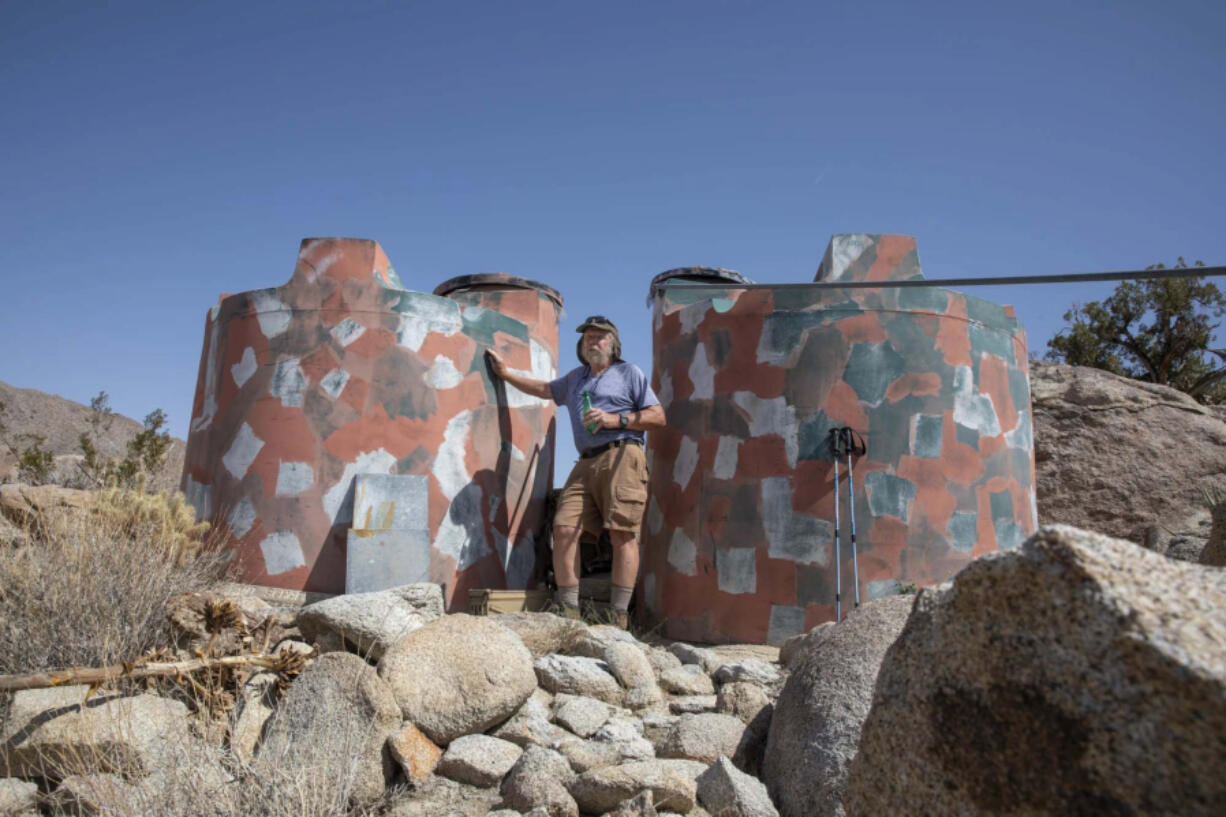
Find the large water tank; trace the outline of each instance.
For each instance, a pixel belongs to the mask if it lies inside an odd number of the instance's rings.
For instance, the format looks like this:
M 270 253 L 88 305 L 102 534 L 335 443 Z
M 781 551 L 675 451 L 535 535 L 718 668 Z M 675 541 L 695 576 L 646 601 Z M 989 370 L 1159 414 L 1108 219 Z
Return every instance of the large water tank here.
M 558 296 L 549 296 L 550 308 L 536 310 L 532 325 L 489 304 L 406 290 L 377 243 L 370 240 L 326 238 L 303 240 L 293 277 L 283 286 L 222 297 L 206 318 L 205 336 L 182 485 L 199 514 L 230 533 L 242 579 L 267 586 L 329 592 L 373 588 L 384 571 L 398 572 L 384 580 L 427 579 L 443 583 L 451 606 L 463 607 L 470 587 L 524 587 L 534 579 L 536 539 L 545 525 L 543 500 L 552 482 L 553 404 L 509 394 L 491 381 L 483 352 L 496 347 L 512 367 L 550 378 L 556 373 Z M 534 298 L 549 288 L 525 281 Z
M 1015 547 L 1037 527 L 1027 354 L 1024 333 L 1011 308 L 939 288 L 836 288 L 807 285 L 752 285 L 714 270 L 709 278 L 665 274 L 653 282 L 653 385 L 666 411 L 668 427 L 648 434 L 651 492 L 645 523 L 641 599 L 671 637 L 712 642 L 780 642 L 835 616 L 836 567 L 842 569 L 843 613 L 850 609 L 854 595 L 846 462 L 840 462 L 842 565 L 835 565 L 833 460 L 828 443 L 831 428 L 851 427 L 867 441 L 867 454 L 853 459 L 860 598 L 870 599 L 945 580 L 979 554 Z M 816 276 L 819 283 L 922 279 L 914 238 L 888 235 L 835 235 Z

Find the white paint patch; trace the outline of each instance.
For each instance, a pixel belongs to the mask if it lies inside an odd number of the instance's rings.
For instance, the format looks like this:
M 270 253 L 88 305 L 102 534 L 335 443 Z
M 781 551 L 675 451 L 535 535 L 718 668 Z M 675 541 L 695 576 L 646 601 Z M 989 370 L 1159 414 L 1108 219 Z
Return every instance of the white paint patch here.
M 277 362 L 269 387 L 269 391 L 272 396 L 279 398 L 285 407 L 301 407 L 308 380 L 297 358 L 285 358 Z
M 729 549 L 717 551 L 717 575 L 719 591 L 731 594 L 751 594 L 756 592 L 756 548 L 729 548 Z
M 1018 411 L 1017 424 L 1013 430 L 1005 433 L 1006 442 L 1009 447 L 1022 449 L 1028 451 L 1033 449 L 1033 435 L 1030 416 L 1026 411 Z
M 688 371 L 694 389 L 691 399 L 711 399 L 714 395 L 714 384 L 715 370 L 708 361 L 707 353 L 703 344 L 699 343 L 696 347 L 693 360 Z
M 677 457 L 674 463 L 674 480 L 684 491 L 694 472 L 698 461 L 698 447 L 697 442 L 688 436 L 683 436 Z
M 660 373 L 660 387 L 657 391 L 657 396 L 662 406 L 666 407 L 672 404 L 674 396 L 672 378 L 670 372 L 664 371 Z
M 208 427 L 214 419 L 217 408 L 216 394 L 217 364 L 216 360 L 218 344 L 219 323 L 213 322 L 209 332 L 209 342 L 205 372 L 204 394 L 201 415 L 192 422 L 190 427 L 192 431 L 198 431 Z
M 251 293 L 252 308 L 256 315 L 262 333 L 270 339 L 284 333 L 289 327 L 293 313 L 289 309 L 278 297 L 275 289 L 256 290 Z
M 212 486 L 198 482 L 188 475 L 186 482 L 184 494 L 187 502 L 195 510 L 195 518 L 197 522 L 206 520 L 211 518 L 212 504 L 211 500 Z
M 649 500 L 647 515 L 648 526 L 650 531 L 653 535 L 659 533 L 664 522 L 664 518 L 654 495 L 652 495 Z
M 866 234 L 850 234 L 838 237 L 832 244 L 832 259 L 831 268 L 827 274 L 827 280 L 840 280 L 845 276 L 849 267 L 856 262 L 871 244 Z
M 342 347 L 346 347 L 362 336 L 367 328 L 350 317 L 347 317 L 335 326 L 330 333 L 336 342 Z
M 345 369 L 338 368 L 327 373 L 322 379 L 320 383 L 321 388 L 333 399 L 339 396 L 344 389 L 350 377 L 349 373 Z
M 227 452 L 222 458 L 223 464 L 236 480 L 241 480 L 264 445 L 264 441 L 258 438 L 248 424 L 244 422 L 237 433 Z
M 731 479 L 735 476 L 738 460 L 739 446 L 741 442 L 738 438 L 727 436 L 721 436 L 718 443 L 713 468 L 714 477 L 720 479 Z
M 332 265 L 338 260 L 339 256 L 337 253 L 331 253 L 316 263 L 306 260 L 307 252 L 305 252 L 317 242 L 312 242 L 312 244 L 305 247 L 300 256 L 305 263 L 305 276 L 307 280 L 313 283 L 326 274 Z
M 334 524 L 352 522 L 353 503 L 345 501 L 352 491 L 354 480 L 358 474 L 391 474 L 396 462 L 396 458 L 382 447 L 376 450 L 359 454 L 355 461 L 346 465 L 339 481 L 323 495 L 322 502 L 325 513 Z
M 300 543 L 296 535 L 291 531 L 278 531 L 268 535 L 261 541 L 260 546 L 264 559 L 266 572 L 270 575 L 278 575 L 306 565 Z
M 1031 528 L 1032 531 L 1037 531 L 1039 526 L 1037 508 L 1037 494 L 1035 486 L 1030 487 L 1030 506 L 1032 527 Z
M 231 371 L 232 377 L 237 387 L 241 388 L 251 377 L 257 371 L 257 362 L 253 347 L 246 347 L 243 352 L 238 362 L 231 367 Z
M 431 469 L 440 486 L 441 490 L 448 500 L 453 500 L 471 480 L 466 464 L 467 442 L 470 431 L 472 414 L 471 410 L 464 410 L 452 418 L 448 423 L 444 432 L 444 438 Z
M 758 437 L 776 435 L 782 438 L 789 465 L 795 467 L 799 451 L 798 438 L 798 426 L 794 408 L 788 405 L 784 397 L 763 399 L 748 391 L 740 391 L 733 395 L 734 402 L 745 411 L 751 436 Z
M 827 565 L 830 559 L 830 550 L 832 543 L 831 522 L 798 513 L 792 508 L 793 485 L 791 477 L 770 477 L 761 480 L 762 522 L 768 541 L 768 553 L 771 558 L 786 559 L 797 563 Z
M 450 337 L 462 329 L 461 313 L 457 303 L 449 299 L 417 293 L 408 293 L 401 298 L 398 310 L 401 314 L 401 323 L 398 335 L 398 343 L 416 352 L 420 349 L 426 336 L 435 331 Z
M 995 437 L 1001 433 L 996 411 L 989 395 L 975 392 L 972 370 L 970 366 L 959 366 L 955 368 L 954 381 L 954 421 L 966 427 L 976 429 L 982 436 Z
M 693 333 L 698 327 L 710 311 L 710 302 L 698 302 L 686 306 L 681 309 L 679 313 L 679 317 L 683 332 L 687 334 Z
M 435 389 L 443 390 L 453 388 L 461 383 L 463 378 L 462 374 L 457 368 L 452 360 L 443 355 L 439 355 L 434 359 L 432 367 L 422 376 L 426 383 Z
M 277 496 L 286 496 L 297 495 L 308 489 L 314 482 L 314 473 L 310 464 L 303 462 L 280 462 L 275 492 Z
M 233 536 L 240 539 L 247 535 L 253 526 L 257 517 L 255 509 L 250 499 L 244 496 L 231 511 L 227 519 L 230 530 Z
M 553 358 L 549 351 L 534 339 L 530 339 L 529 345 L 531 369 L 526 371 L 511 368 L 510 371 L 516 374 L 538 380 L 551 381 L 556 378 L 556 366 Z M 544 407 L 552 405 L 552 400 L 534 397 L 513 387 L 508 387 L 507 392 L 507 403 L 509 408 L 519 408 Z
M 523 451 L 513 444 L 510 444 L 510 454 L 512 459 L 518 461 L 522 462 L 526 460 L 526 456 Z
M 484 528 L 481 517 L 481 490 L 464 491 L 454 498 L 440 525 L 433 547 L 440 553 L 452 557 L 456 562 L 457 572 L 466 569 L 490 553 L 490 549 L 484 537 Z
M 696 548 L 694 543 L 681 528 L 676 528 L 671 538 L 667 559 L 668 563 L 676 570 L 684 575 L 691 576 L 696 575 Z

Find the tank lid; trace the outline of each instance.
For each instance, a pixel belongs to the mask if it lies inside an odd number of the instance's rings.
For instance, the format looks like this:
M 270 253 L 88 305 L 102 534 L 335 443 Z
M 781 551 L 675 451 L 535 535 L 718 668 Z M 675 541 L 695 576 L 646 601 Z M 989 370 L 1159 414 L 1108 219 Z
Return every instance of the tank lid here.
M 563 299 L 559 292 L 547 285 L 540 282 L 503 273 L 479 273 L 477 274 L 458 276 L 445 281 L 434 289 L 433 294 L 440 296 L 447 296 L 452 293 L 467 289 L 482 287 L 489 287 L 531 289 L 539 291 L 555 302 L 559 307 L 563 307 Z
M 755 284 L 753 280 L 734 270 L 716 267 L 695 266 L 670 269 L 658 274 L 652 279 L 649 291 L 648 300 L 649 305 L 657 291 L 670 281 L 710 283 L 744 284 Z

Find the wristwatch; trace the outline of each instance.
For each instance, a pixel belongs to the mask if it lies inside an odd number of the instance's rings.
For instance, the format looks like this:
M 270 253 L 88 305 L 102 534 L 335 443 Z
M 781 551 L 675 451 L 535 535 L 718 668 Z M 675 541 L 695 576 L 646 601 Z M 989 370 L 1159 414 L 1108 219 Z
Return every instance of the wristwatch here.
M 624 414 L 619 414 L 619 428 L 623 429 L 627 428 L 629 423 L 629 419 L 628 415 Z

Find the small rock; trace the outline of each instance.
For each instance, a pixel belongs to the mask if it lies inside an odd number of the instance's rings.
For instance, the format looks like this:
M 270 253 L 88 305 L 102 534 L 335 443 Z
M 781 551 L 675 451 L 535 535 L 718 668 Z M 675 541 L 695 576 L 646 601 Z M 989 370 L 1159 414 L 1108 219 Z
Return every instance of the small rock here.
M 592 740 L 609 744 L 615 747 L 623 759 L 647 759 L 655 756 L 655 749 L 643 735 L 643 727 L 641 722 L 632 716 L 617 714 L 612 717 L 593 734 Z
M 652 794 L 651 790 L 644 790 L 634 797 L 624 801 L 613 811 L 603 817 L 659 817 L 659 813 L 654 807 Z
M 464 735 L 452 742 L 439 762 L 436 770 L 438 774 L 459 782 L 480 787 L 496 786 L 519 759 L 524 751 L 513 743 L 482 734 Z
M 715 691 L 714 685 L 711 679 L 700 666 L 693 664 L 686 664 L 679 668 L 666 670 L 660 676 L 660 684 L 668 693 L 676 695 L 713 695 Z
M 562 650 L 565 654 L 601 659 L 604 655 L 605 651 L 612 643 L 628 643 L 636 646 L 640 643 L 628 632 L 618 627 L 607 625 L 593 625 L 575 633 Z
M 488 817 L 491 810 L 501 799 L 497 788 L 479 787 L 461 783 L 436 775 L 403 798 L 393 802 L 384 814 L 388 817 Z
M 620 751 L 612 744 L 572 737 L 560 741 L 553 746 L 568 762 L 575 772 L 582 773 L 593 769 L 616 765 L 623 760 Z
M 256 672 L 245 682 L 238 697 L 230 735 L 230 748 L 234 757 L 242 764 L 252 763 L 261 742 L 265 725 L 274 712 L 274 699 L 278 676 L 271 672 Z
M 678 658 L 683 665 L 690 664 L 699 666 L 707 673 L 713 672 L 724 662 L 711 650 L 694 646 L 681 642 L 675 642 L 668 647 L 668 651 Z
M 550 746 L 566 736 L 566 732 L 549 721 L 549 709 L 553 696 L 538 687 L 514 715 L 490 733 L 494 737 L 509 741 L 523 748 L 533 744 L 544 746 Z
M 537 808 L 543 808 L 550 817 L 578 817 L 578 807 L 566 786 L 576 777 L 567 760 L 555 751 L 536 746 L 530 746 L 506 776 L 501 787 L 504 805 L 525 812 Z
M 624 691 L 610 672 L 607 664 L 595 658 L 576 656 L 550 655 L 534 660 L 533 665 L 539 685 L 550 692 L 589 696 L 613 704 L 621 704 Z
M 732 682 L 724 685 L 718 692 L 715 710 L 720 713 L 736 716 L 745 723 L 751 722 L 763 708 L 770 703 L 770 699 L 766 691 L 760 686 L 754 683 L 746 682 Z
M 658 753 L 663 757 L 689 759 L 711 764 L 722 755 L 730 757 L 735 754 L 746 727 L 740 719 L 732 716 L 714 713 L 683 715 L 665 739 Z
M 404 719 L 412 722 L 437 744 L 446 745 L 460 736 L 484 731 L 510 718 L 533 693 L 537 685 L 530 654 L 517 635 L 488 618 L 454 613 L 432 622 L 397 641 L 379 662 L 378 673 L 391 687 Z
M 652 684 L 637 686 L 626 690 L 623 700 L 624 706 L 632 710 L 639 711 L 655 708 L 662 703 L 664 696 L 660 689 L 653 680 Z
M 737 682 L 750 682 L 765 686 L 770 686 L 780 681 L 782 676 L 778 668 L 771 664 L 755 659 L 750 658 L 734 663 L 727 663 L 722 665 L 714 672 L 713 677 L 716 682 L 722 684 Z
M 411 723 L 405 723 L 399 732 L 389 737 L 387 745 L 392 758 L 400 767 L 409 783 L 418 787 L 432 776 L 443 754 L 443 750 L 437 746 L 423 733 Z
M 24 817 L 37 815 L 36 807 L 38 790 L 37 784 L 14 778 L 2 778 L 0 782 L 0 814 L 4 817 Z
M 697 797 L 703 806 L 718 817 L 778 817 L 778 813 L 770 798 L 764 785 L 757 779 L 740 771 L 725 757 L 719 757 L 697 780 Z
M 559 695 L 555 702 L 554 721 L 578 736 L 586 738 L 591 736 L 611 717 L 613 710 L 608 704 L 590 697 L 584 696 Z
M 644 736 L 657 748 L 657 755 L 659 745 L 680 719 L 678 715 L 666 714 L 650 714 L 641 718 Z
M 296 654 L 311 657 L 315 652 L 315 648 L 310 644 L 304 641 L 290 638 L 286 638 L 276 644 L 272 653 L 278 653 L 284 650 Z
M 397 640 L 443 615 L 442 586 L 431 583 L 418 583 L 374 592 L 339 595 L 304 607 L 297 615 L 296 623 L 307 641 L 315 640 L 321 633 L 328 632 L 341 637 L 361 655 L 377 661 Z
M 553 653 L 562 652 L 586 627 L 582 622 L 549 613 L 537 612 L 516 612 L 500 614 L 491 618 L 495 621 L 518 635 L 530 652 L 534 659 Z
M 675 655 L 667 650 L 654 646 L 647 649 L 647 658 L 657 676 L 665 670 L 677 668 L 683 665 L 681 660 Z
M 717 695 L 688 695 L 669 698 L 669 710 L 675 714 L 691 714 L 714 711 L 717 706 Z
M 774 704 L 768 704 L 748 723 L 732 761 L 737 767 L 751 776 L 762 777 L 763 764 L 772 721 L 775 710 Z
M 655 674 L 646 656 L 640 647 L 633 643 L 623 642 L 615 642 L 605 649 L 603 659 L 610 669 L 613 675 L 624 688 L 629 689 L 647 686 L 654 687 L 656 683 Z
M 628 763 L 617 766 L 594 769 L 578 776 L 570 785 L 570 791 L 582 811 L 600 814 L 617 808 L 624 801 L 632 798 L 645 789 L 651 791 L 657 809 L 673 810 L 685 815 L 694 808 L 696 797 L 696 778 L 706 770 L 706 764 L 686 760 L 655 759 Z

